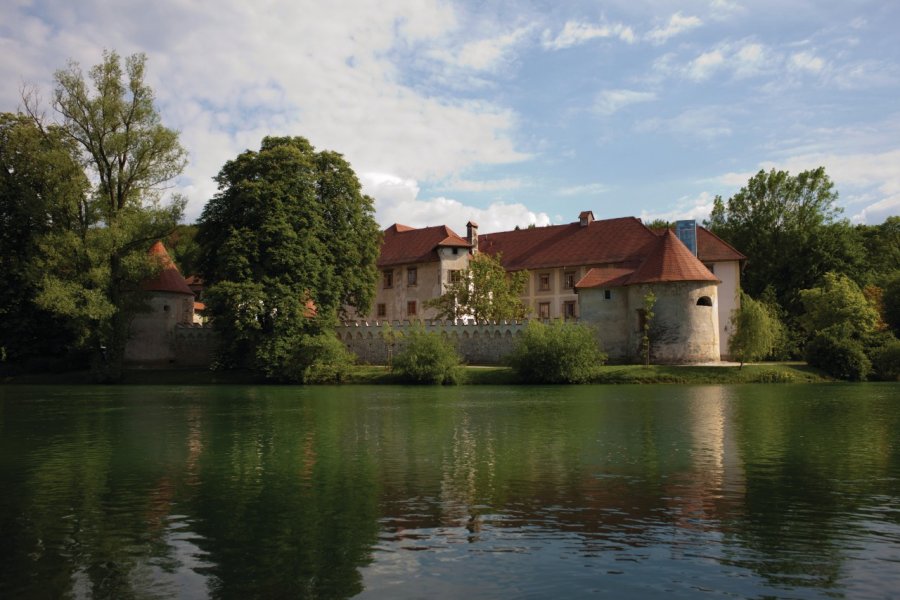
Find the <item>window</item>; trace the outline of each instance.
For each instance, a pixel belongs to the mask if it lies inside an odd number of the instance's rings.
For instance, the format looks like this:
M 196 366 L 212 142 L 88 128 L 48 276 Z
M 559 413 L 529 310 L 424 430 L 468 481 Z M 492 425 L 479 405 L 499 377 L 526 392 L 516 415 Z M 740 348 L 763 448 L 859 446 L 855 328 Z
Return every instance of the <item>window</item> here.
M 699 298 L 697 302 L 697 306 L 706 306 L 710 307 L 713 306 L 713 302 L 709 296 L 703 296 Z
M 389 289 L 393 287 L 393 270 L 384 270 L 383 273 L 383 286 L 385 289 Z
M 452 250 L 452 254 L 454 255 L 458 255 L 458 253 L 459 249 L 457 247 L 453 247 Z
M 564 285 L 565 289 L 573 289 L 575 286 L 575 272 L 564 272 Z
M 576 301 L 565 301 L 564 304 L 564 319 L 576 319 Z
M 539 313 L 539 318 L 544 319 L 550 319 L 550 303 L 545 302 L 539 304 L 539 308 L 538 315 Z
M 539 276 L 539 291 L 548 291 L 551 289 L 550 284 L 550 273 L 540 273 Z
M 461 275 L 460 270 L 450 270 L 448 273 L 448 279 L 450 283 L 456 283 L 460 281 Z
M 611 290 L 604 290 L 604 299 L 608 300 L 611 299 Z
M 380 317 L 385 317 L 386 315 L 386 304 L 382 303 L 378 303 L 377 306 L 377 316 Z
M 416 301 L 408 301 L 407 304 L 407 315 L 410 316 L 415 316 L 417 307 L 416 305 Z
M 417 268 L 407 268 L 407 286 L 417 286 Z

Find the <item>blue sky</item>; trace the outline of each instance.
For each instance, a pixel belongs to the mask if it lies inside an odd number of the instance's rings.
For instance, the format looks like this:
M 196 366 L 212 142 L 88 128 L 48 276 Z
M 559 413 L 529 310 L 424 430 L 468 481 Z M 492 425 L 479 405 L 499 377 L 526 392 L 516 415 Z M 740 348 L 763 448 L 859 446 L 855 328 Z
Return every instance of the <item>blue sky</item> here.
M 193 221 L 216 190 L 212 178 L 226 161 L 247 148 L 256 149 L 263 135 L 305 135 L 316 147 L 343 152 L 376 202 L 377 219 L 384 226 L 399 222 L 414 226 L 447 224 L 461 233 L 472 218 L 486 231 L 575 221 L 580 210 L 591 209 L 597 217 L 706 218 L 716 193 L 728 198 L 762 167 L 798 171 L 823 165 L 836 184 L 848 220 L 876 224 L 900 210 L 900 3 L 858 0 L 820 2 L 755 0 L 555 2 L 449 2 L 432 0 L 271 2 L 158 0 L 154 2 L 5 0 L 0 31 L 0 110 L 16 110 L 22 83 L 38 86 L 49 99 L 52 73 L 72 58 L 86 68 L 100 61 L 103 48 L 148 54 L 148 74 L 164 123 L 179 130 L 191 162 L 173 190 L 189 197 L 186 220 Z

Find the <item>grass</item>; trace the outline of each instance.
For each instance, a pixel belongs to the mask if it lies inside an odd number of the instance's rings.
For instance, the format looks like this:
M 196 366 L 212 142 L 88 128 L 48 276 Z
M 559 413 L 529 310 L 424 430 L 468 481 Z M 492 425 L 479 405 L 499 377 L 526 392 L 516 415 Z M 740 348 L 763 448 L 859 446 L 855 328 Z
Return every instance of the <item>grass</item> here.
M 592 382 L 604 384 L 728 384 L 751 383 L 810 383 L 832 381 L 819 371 L 802 363 L 765 363 L 761 364 L 745 364 L 741 370 L 736 366 L 681 366 L 603 365 Z M 197 369 L 131 369 L 125 371 L 123 383 L 135 385 L 161 384 L 166 385 L 210 385 L 252 384 L 259 383 L 249 372 L 222 372 Z M 470 385 L 515 385 L 520 384 L 511 368 L 500 366 L 465 366 L 463 383 Z M 90 374 L 85 371 L 63 373 L 19 375 L 0 379 L 0 383 L 35 384 L 91 384 Z M 397 380 L 386 366 L 370 365 L 357 365 L 352 367 L 348 384 L 398 384 Z

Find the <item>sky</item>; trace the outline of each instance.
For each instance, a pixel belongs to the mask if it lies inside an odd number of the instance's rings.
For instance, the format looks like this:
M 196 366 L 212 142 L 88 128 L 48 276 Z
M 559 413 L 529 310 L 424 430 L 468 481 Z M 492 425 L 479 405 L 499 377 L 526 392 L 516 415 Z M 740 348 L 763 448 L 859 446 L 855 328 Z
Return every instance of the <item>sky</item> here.
M 574 222 L 582 210 L 592 210 L 597 219 L 630 216 L 648 219 L 707 219 L 715 196 L 731 197 L 760 169 L 783 169 L 795 173 L 822 165 L 835 183 L 844 217 L 855 223 L 879 224 L 900 210 L 900 2 L 880 0 L 526 1 L 363 0 L 291 1 L 199 0 L 0 0 L 0 111 L 17 111 L 23 86 L 35 86 L 46 101 L 51 98 L 53 73 L 74 59 L 85 71 L 102 60 L 104 49 L 148 55 L 147 74 L 164 125 L 178 130 L 190 163 L 170 190 L 188 197 L 185 222 L 193 222 L 217 190 L 213 178 L 226 162 L 247 149 L 256 150 L 265 135 L 301 135 L 317 147 L 343 153 L 376 203 L 376 219 L 384 228 L 396 222 L 417 227 L 445 224 L 464 235 L 466 221 L 475 220 L 483 233 L 527 226 Z

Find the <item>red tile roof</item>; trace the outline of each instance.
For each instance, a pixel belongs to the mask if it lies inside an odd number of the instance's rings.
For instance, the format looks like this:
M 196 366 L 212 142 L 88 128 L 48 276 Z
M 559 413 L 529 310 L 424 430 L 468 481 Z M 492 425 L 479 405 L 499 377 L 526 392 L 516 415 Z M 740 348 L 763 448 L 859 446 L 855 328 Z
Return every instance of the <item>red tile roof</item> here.
M 686 281 L 701 281 L 720 282 L 687 247 L 682 243 L 671 229 L 667 229 L 663 235 L 659 237 L 655 247 L 651 251 L 637 270 L 629 277 L 628 284 Z
M 380 255 L 377 263 L 379 267 L 384 267 L 405 264 L 430 262 L 438 260 L 437 247 L 455 247 L 470 248 L 471 244 L 444 225 L 417 229 L 403 225 L 395 224 L 385 230 Z
M 516 270 L 588 265 L 637 266 L 658 238 L 635 217 L 622 218 L 593 221 L 584 226 L 577 222 L 564 225 L 531 228 L 480 235 L 478 239 L 480 251 L 493 255 L 501 254 L 501 262 L 506 270 Z
M 679 239 L 672 230 L 666 230 L 657 239 L 654 245 L 636 269 L 605 267 L 592 268 L 576 285 L 576 289 L 604 287 L 616 287 L 646 283 L 667 283 L 683 281 L 706 281 L 719 283 L 719 281 Z
M 154 278 L 144 281 L 141 287 L 147 291 L 154 291 L 187 294 L 193 296 L 193 292 L 188 286 L 161 241 L 157 241 L 149 250 L 149 255 L 161 265 L 162 269 Z
M 732 246 L 702 226 L 697 226 L 698 259 L 709 262 L 719 261 L 742 260 L 748 258 Z

